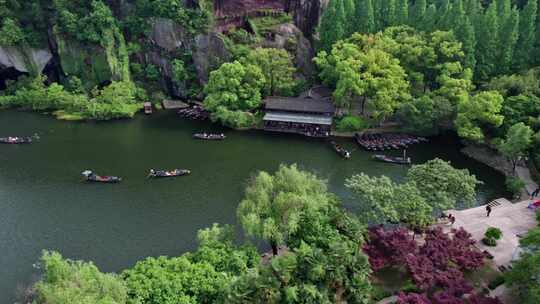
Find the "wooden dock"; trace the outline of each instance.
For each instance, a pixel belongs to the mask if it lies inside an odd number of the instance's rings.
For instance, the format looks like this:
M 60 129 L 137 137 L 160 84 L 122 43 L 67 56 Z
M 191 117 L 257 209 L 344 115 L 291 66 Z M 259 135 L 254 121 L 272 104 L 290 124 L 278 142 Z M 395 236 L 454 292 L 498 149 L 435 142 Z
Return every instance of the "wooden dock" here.
M 179 110 L 191 107 L 187 103 L 177 100 L 169 100 L 167 99 L 162 101 L 163 108 L 166 110 Z

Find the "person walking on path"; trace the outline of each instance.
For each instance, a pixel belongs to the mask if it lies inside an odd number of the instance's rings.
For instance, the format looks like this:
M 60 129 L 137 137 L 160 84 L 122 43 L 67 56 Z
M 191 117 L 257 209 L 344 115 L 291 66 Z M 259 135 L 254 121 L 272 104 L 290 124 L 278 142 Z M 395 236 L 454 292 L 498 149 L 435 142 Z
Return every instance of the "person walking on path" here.
M 486 205 L 487 217 L 489 217 L 492 210 L 490 205 Z
M 540 187 L 537 188 L 532 192 L 530 200 L 531 198 L 531 200 L 534 199 L 540 192 Z

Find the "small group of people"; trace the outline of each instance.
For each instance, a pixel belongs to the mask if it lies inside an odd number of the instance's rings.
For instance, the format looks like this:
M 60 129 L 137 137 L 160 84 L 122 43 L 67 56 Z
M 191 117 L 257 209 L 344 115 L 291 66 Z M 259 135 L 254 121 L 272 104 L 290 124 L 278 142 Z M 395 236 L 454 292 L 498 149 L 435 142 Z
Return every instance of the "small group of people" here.
M 265 121 L 265 128 L 272 130 L 295 131 L 296 133 L 300 133 L 312 137 L 328 137 L 330 134 L 330 130 L 329 126 L 318 125 L 305 123 L 284 122 L 274 121 Z
M 449 221 L 452 226 L 455 222 L 456 218 L 451 214 L 445 215 L 444 212 L 441 216 L 441 218 L 448 218 Z

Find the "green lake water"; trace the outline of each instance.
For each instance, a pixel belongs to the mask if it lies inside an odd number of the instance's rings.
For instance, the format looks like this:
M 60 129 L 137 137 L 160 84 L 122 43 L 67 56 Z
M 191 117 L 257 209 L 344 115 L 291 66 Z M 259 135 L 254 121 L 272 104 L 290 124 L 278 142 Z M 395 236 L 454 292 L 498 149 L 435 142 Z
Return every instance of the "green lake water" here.
M 207 122 L 184 121 L 173 113 L 161 113 L 151 116 L 138 116 L 132 120 L 94 123 L 64 122 L 39 114 L 3 110 L 0 114 L 0 136 L 40 134 L 41 140 L 31 145 L 0 145 L 0 303 L 14 303 L 17 292 L 36 279 L 38 272 L 32 266 L 39 257 L 42 249 L 56 249 L 66 257 L 93 261 L 104 271 L 119 271 L 148 256 L 179 255 L 196 247 L 196 231 L 213 223 L 236 224 L 235 210 L 241 198 L 248 178 L 260 170 L 275 171 L 280 163 L 297 163 L 299 167 L 316 172 L 320 176 L 328 180 L 330 190 L 342 197 L 346 206 L 353 210 L 355 202 L 343 184 L 345 179 L 355 173 L 364 172 L 371 175 L 387 175 L 397 180 L 403 177 L 408 168 L 372 161 L 370 153 L 354 150 L 352 160 L 343 160 L 323 141 L 296 136 L 251 132 L 224 131 L 228 137 L 224 142 L 197 141 L 191 138 L 193 133 L 201 131 L 223 131 Z M 430 143 L 415 146 L 408 151 L 414 162 L 419 164 L 436 156 L 451 161 L 454 166 L 468 169 L 485 183 L 479 189 L 478 199 L 479 203 L 504 195 L 504 178 L 495 171 L 459 153 L 459 145 L 454 137 L 434 138 Z M 186 168 L 192 170 L 192 175 L 174 179 L 146 180 L 148 168 Z M 89 184 L 82 182 L 80 172 L 92 168 L 97 174 L 122 176 L 125 180 L 120 184 Z M 350 140 L 340 140 L 347 148 L 356 149 L 356 145 Z

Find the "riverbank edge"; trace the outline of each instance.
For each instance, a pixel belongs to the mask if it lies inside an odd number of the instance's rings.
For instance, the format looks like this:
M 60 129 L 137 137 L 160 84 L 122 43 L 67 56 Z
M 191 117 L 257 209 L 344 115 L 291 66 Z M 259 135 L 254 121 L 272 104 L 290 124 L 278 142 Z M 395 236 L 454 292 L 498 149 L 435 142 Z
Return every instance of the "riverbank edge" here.
M 517 165 L 515 174 L 513 173 L 512 166 L 510 162 L 493 148 L 487 145 L 471 144 L 467 144 L 460 151 L 467 156 L 492 168 L 501 173 L 506 177 L 518 177 L 525 182 L 525 186 L 518 200 L 522 200 L 528 198 L 533 191 L 538 188 L 537 182 L 531 177 L 532 175 L 530 164 L 527 163 L 527 166 Z

